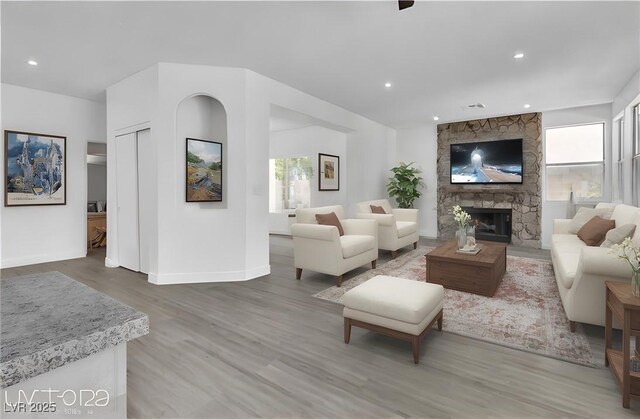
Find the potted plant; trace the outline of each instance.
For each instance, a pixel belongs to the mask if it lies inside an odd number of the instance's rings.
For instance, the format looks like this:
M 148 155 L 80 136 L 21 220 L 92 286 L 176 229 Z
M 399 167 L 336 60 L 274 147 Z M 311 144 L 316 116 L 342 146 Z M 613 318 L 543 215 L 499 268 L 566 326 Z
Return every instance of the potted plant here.
M 419 174 L 423 172 L 418 168 L 413 166 L 414 162 L 408 163 L 400 162 L 399 165 L 391 169 L 393 176 L 389 178 L 389 182 L 387 186 L 387 191 L 390 197 L 394 198 L 400 208 L 412 208 L 414 201 L 421 196 L 420 190 L 425 186 Z

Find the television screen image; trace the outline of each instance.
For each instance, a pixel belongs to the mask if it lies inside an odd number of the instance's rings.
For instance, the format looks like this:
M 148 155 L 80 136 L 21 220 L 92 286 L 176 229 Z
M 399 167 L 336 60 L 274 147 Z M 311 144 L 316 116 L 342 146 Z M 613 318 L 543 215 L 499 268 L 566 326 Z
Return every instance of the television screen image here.
M 513 183 L 522 184 L 523 163 L 522 139 L 479 142 L 460 144 L 452 144 L 450 151 L 451 184 L 483 184 L 494 183 L 498 184 Z

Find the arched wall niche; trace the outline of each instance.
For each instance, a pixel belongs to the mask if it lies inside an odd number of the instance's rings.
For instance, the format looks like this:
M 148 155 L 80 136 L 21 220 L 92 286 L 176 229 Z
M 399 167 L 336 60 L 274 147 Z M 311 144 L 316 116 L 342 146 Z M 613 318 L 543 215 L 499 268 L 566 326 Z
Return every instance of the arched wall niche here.
M 186 151 L 187 138 L 217 142 L 222 144 L 222 201 L 216 202 L 188 202 L 189 205 L 205 209 L 210 208 L 227 209 L 230 190 L 228 186 L 228 150 L 227 115 L 225 107 L 218 99 L 207 93 L 196 93 L 184 99 L 178 104 L 176 111 L 176 147 L 181 175 L 182 188 L 178 188 L 176 199 L 186 201 L 187 187 L 187 174 Z

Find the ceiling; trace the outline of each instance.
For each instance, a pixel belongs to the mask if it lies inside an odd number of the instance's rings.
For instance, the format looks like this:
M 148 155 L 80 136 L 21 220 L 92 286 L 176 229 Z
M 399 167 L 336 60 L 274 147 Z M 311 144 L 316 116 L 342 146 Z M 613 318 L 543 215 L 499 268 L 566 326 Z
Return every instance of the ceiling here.
M 361 2 L 2 2 L 2 82 L 96 100 L 104 100 L 106 87 L 158 61 L 248 68 L 381 123 L 398 128 L 430 122 L 435 114 L 443 121 L 522 112 L 524 103 L 531 104 L 530 112 L 610 102 L 640 67 L 640 2 L 444 2 L 418 1 L 412 8 L 399 12 L 395 1 Z M 468 109 L 466 104 L 484 102 L 486 109 Z M 40 62 L 36 68 L 24 63 L 32 58 Z M 519 50 L 526 54 L 521 61 L 512 57 Z M 389 80 L 393 86 L 387 90 L 383 84 Z

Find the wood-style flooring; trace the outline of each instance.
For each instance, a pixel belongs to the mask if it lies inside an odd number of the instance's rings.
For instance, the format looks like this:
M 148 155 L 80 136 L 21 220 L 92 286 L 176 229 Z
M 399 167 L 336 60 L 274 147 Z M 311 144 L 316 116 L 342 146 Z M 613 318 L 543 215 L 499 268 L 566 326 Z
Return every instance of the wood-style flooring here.
M 128 412 L 130 417 L 171 418 L 298 417 L 380 418 L 400 417 L 475 418 L 557 418 L 561 417 L 592 418 L 637 417 L 640 413 L 640 401 L 632 401 L 631 409 L 622 409 L 620 395 L 610 371 L 604 368 L 589 368 L 435 330 L 424 339 L 420 365 L 414 365 L 409 344 L 354 328 L 349 346 L 343 343 L 343 322 L 341 305 L 313 298 L 313 294 L 335 284 L 332 277 L 305 271 L 301 281 L 295 281 L 291 239 L 274 235 L 271 239 L 271 275 L 247 282 L 156 286 L 147 282 L 146 276 L 120 268 L 110 269 L 104 266 L 104 250 L 93 251 L 87 258 L 2 270 L 1 275 L 7 277 L 56 270 L 149 314 L 150 334 L 128 345 Z M 602 356 L 603 328 L 588 326 L 587 331 L 597 356 Z M 509 247 L 511 255 L 548 258 L 548 252 Z M 345 280 L 366 270 L 362 267 L 346 276 Z M 389 259 L 388 253 L 382 252 L 379 265 Z

